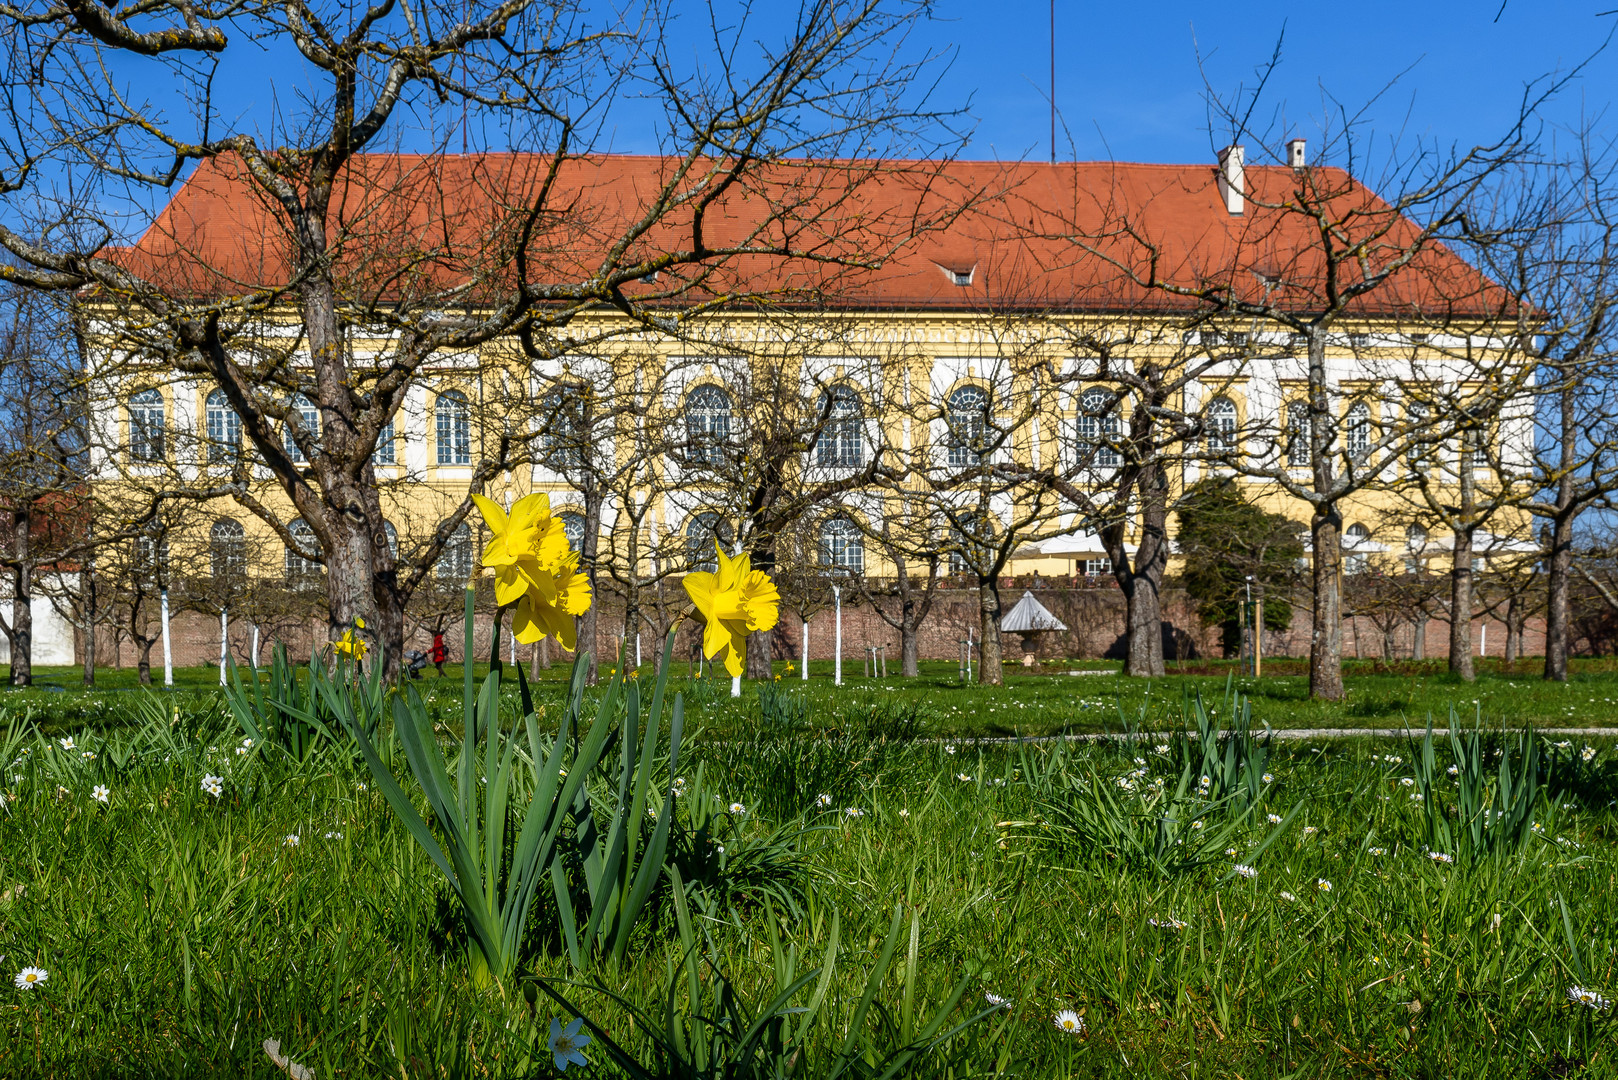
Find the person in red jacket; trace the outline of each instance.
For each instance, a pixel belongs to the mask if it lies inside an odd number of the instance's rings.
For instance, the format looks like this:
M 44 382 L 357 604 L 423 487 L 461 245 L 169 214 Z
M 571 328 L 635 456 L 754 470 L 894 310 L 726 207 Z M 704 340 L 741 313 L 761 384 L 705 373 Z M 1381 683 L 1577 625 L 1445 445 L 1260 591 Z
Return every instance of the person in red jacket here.
M 447 651 L 444 641 L 444 636 L 441 631 L 434 634 L 429 656 L 441 677 L 445 675 L 443 666 L 447 658 Z

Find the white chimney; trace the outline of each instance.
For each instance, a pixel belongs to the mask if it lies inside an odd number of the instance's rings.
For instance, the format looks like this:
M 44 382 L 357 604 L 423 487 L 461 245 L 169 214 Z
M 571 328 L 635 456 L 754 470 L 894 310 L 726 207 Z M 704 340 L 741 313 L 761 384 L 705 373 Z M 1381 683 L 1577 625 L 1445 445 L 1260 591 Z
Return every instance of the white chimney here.
M 1219 193 L 1229 214 L 1240 215 L 1244 212 L 1245 177 L 1244 172 L 1244 147 L 1232 144 L 1219 152 L 1219 166 L 1218 183 Z
M 1306 140 L 1302 138 L 1295 138 L 1288 141 L 1287 145 L 1289 166 L 1295 170 L 1300 170 L 1306 167 L 1307 163 L 1306 148 Z

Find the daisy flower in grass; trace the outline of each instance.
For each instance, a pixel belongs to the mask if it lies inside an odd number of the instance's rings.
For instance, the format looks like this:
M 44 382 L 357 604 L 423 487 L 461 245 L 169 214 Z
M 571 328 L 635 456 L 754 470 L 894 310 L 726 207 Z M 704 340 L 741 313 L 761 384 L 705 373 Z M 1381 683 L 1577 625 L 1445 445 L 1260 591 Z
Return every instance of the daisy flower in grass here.
M 1296 898 L 1294 894 L 1283 890 L 1278 893 L 1280 898 L 1288 902 L 1295 902 Z
M 1005 998 L 993 992 L 986 992 L 984 996 L 986 1001 L 991 1007 L 1000 1008 L 1009 1008 L 1011 1003 Z
M 1319 891 L 1328 893 L 1332 891 L 1333 887 L 1331 881 L 1321 878 L 1316 880 L 1316 886 Z
M 295 848 L 301 843 L 300 837 L 296 834 L 288 834 L 284 839 L 284 846 Z
M 104 804 L 108 803 L 110 791 L 105 785 L 96 785 L 92 791 L 92 798 Z
M 201 789 L 207 794 L 218 799 L 222 794 L 223 780 L 221 777 L 213 775 L 206 775 L 201 782 Z
M 1429 852 L 1428 856 L 1433 862 L 1446 865 L 1453 864 L 1454 860 L 1452 856 L 1448 854 L 1439 852 Z
M 863 809 L 856 807 L 847 807 L 844 811 L 845 816 L 849 818 L 855 818 L 862 817 L 866 814 Z
M 76 749 L 76 744 L 73 737 L 69 736 L 58 739 L 59 744 L 62 750 L 69 751 Z
M 1072 1009 L 1060 1010 L 1055 1016 L 1054 1023 L 1058 1030 L 1074 1035 L 1081 1035 L 1085 1029 L 1084 1020 Z
M 737 802 L 732 802 L 728 808 L 730 813 L 738 815 L 745 814 L 746 810 L 744 804 Z
M 30 990 L 44 983 L 48 978 L 48 972 L 40 968 L 30 966 L 22 969 L 14 978 L 14 987 L 19 990 Z
M 1238 864 L 1232 867 L 1233 873 L 1250 880 L 1257 877 L 1257 871 L 1254 867 L 1244 864 Z
M 816 807 L 823 809 L 830 808 L 833 801 L 831 795 L 827 793 L 821 793 L 816 800 Z
M 1281 816 L 1270 812 L 1267 816 L 1267 821 L 1271 824 L 1279 824 L 1282 820 Z
M 1372 847 L 1367 849 L 1368 854 L 1375 856 L 1380 856 L 1385 854 L 1385 849 L 1380 847 Z
M 1612 1003 L 1595 991 L 1590 989 L 1578 986 L 1573 986 L 1568 988 L 1566 995 L 1570 1003 L 1584 1006 L 1597 1011 L 1609 1009 Z

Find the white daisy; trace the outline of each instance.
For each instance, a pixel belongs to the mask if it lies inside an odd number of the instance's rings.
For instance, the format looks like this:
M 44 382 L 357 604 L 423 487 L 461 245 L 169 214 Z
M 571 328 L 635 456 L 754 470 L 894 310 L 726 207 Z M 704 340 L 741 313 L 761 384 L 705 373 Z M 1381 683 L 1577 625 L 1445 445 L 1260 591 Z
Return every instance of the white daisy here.
M 1281 816 L 1270 812 L 1267 816 L 1267 821 L 1271 824 L 1279 824 L 1282 820 Z
M 1399 784 L 1404 787 L 1413 787 L 1415 782 L 1413 778 L 1407 777 L 1400 779 Z
M 1283 890 L 1278 893 L 1279 897 L 1284 900 L 1290 902 L 1295 902 L 1296 898 L 1295 895 L 1288 891 Z
M 213 775 L 206 775 L 201 782 L 201 787 L 204 792 L 211 796 L 217 798 L 222 795 L 223 781 L 221 777 Z
M 1322 892 L 1331 892 L 1333 887 L 1330 881 L 1320 877 L 1316 882 L 1317 889 Z
M 1424 795 L 1420 792 L 1415 792 L 1410 795 L 1410 801 L 1415 802 L 1420 802 L 1424 801 Z
M 991 1007 L 1000 1008 L 1010 1008 L 1010 1002 L 1005 998 L 993 992 L 986 992 L 984 996 L 986 1001 Z
M 844 811 L 845 816 L 849 818 L 857 818 L 865 816 L 865 811 L 857 807 L 847 807 Z
M 831 807 L 833 801 L 831 795 L 827 793 L 821 793 L 816 800 L 816 806 L 823 809 Z
M 738 815 L 742 815 L 746 813 L 746 809 L 743 803 L 737 802 L 732 802 L 728 808 L 730 813 Z
M 1084 1021 L 1076 1012 L 1070 1009 L 1066 1009 L 1058 1012 L 1053 1020 L 1058 1030 L 1075 1035 L 1082 1035 L 1085 1029 Z
M 14 978 L 14 985 L 17 990 L 30 990 L 44 983 L 48 978 L 48 972 L 42 969 L 30 966 L 22 969 Z
M 1244 864 L 1236 864 L 1232 869 L 1234 873 L 1244 878 L 1249 879 L 1257 878 L 1257 870 L 1252 866 Z
M 1571 986 L 1566 993 L 1569 1001 L 1574 1004 L 1583 1005 L 1593 1010 L 1605 1010 L 1610 1008 L 1611 1002 L 1595 991 L 1578 986 Z
M 289 834 L 284 837 L 284 846 L 296 848 L 300 843 L 300 837 L 296 834 Z
M 1261 777 L 1262 782 L 1266 784 L 1272 783 L 1274 779 L 1273 774 L 1266 772 Z
M 92 791 L 92 798 L 104 804 L 108 803 L 110 791 L 105 785 L 96 785 Z
M 963 773 L 958 773 L 956 777 L 958 781 L 965 782 L 969 782 L 973 779 L 969 774 Z
M 1587 763 L 1593 760 L 1596 755 L 1596 751 L 1594 747 L 1590 746 L 1585 746 L 1581 751 L 1581 759 Z
M 1372 847 L 1367 849 L 1368 853 L 1373 856 L 1380 856 L 1385 854 L 1385 849 L 1380 847 Z
M 73 737 L 70 736 L 57 739 L 62 750 L 69 751 L 76 749 L 76 744 Z
M 1453 864 L 1454 860 L 1452 856 L 1448 854 L 1439 852 L 1429 852 L 1428 857 L 1436 863 L 1445 864 Z
M 899 811 L 899 816 L 903 818 L 908 818 L 910 815 L 908 808 L 901 808 Z

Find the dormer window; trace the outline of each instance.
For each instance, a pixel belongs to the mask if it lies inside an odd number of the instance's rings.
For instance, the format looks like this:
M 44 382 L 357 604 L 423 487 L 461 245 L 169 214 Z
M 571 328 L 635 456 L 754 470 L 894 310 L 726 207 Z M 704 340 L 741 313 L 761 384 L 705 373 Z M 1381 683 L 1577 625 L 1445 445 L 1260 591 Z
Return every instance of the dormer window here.
M 967 287 L 973 284 L 975 276 L 976 264 L 966 264 L 962 262 L 949 264 L 937 263 L 951 284 L 957 287 Z
M 972 284 L 974 274 L 973 270 L 962 271 L 952 270 L 949 272 L 952 283 L 959 287 L 966 287 Z

